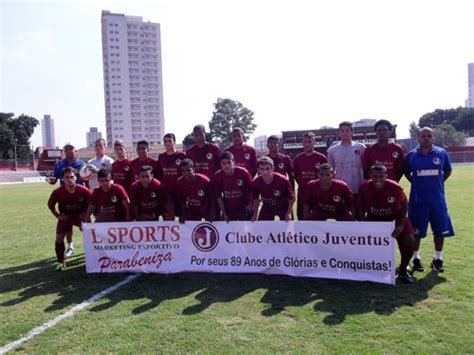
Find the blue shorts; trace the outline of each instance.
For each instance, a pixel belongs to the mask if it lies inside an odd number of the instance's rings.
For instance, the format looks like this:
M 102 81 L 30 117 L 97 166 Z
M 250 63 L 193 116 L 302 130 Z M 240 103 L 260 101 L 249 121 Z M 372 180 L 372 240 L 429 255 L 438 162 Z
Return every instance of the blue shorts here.
M 454 236 L 455 234 L 448 211 L 446 204 L 421 204 L 417 205 L 409 205 L 409 211 L 408 215 L 414 230 L 414 238 L 422 238 L 426 237 L 428 224 L 429 222 L 434 236 L 441 237 L 447 237 Z

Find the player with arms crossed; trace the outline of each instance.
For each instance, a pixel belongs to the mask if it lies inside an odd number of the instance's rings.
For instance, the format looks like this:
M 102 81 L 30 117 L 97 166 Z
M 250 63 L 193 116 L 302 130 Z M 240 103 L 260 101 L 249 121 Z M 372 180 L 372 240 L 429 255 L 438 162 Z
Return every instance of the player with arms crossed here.
M 358 204 L 359 219 L 362 221 L 395 221 L 395 228 L 392 233 L 392 237 L 396 238 L 401 256 L 401 260 L 398 275 L 399 280 L 406 283 L 413 283 L 413 279 L 407 270 L 414 248 L 414 243 L 413 230 L 409 220 L 406 218 L 408 201 L 406 196 L 402 188 L 397 182 L 387 179 L 387 168 L 381 164 L 371 166 L 370 173 L 371 179 L 362 183 L 359 189 Z
M 74 251 L 72 240 L 73 232 L 73 226 L 81 227 L 81 223 L 86 221 L 86 213 L 87 207 L 93 194 L 86 188 L 76 183 L 76 176 L 77 172 L 71 167 L 66 167 L 62 172 L 61 178 L 63 179 L 64 185 L 54 190 L 50 196 L 48 203 L 48 207 L 57 220 L 56 232 L 55 249 L 58 263 L 56 266 L 56 271 L 63 271 L 66 266 L 64 259 L 70 256 Z M 64 237 L 67 237 L 69 244 L 66 254 L 65 251 Z M 58 204 L 58 209 L 55 208 Z
M 255 174 L 257 169 L 257 163 L 256 152 L 254 148 L 244 143 L 244 133 L 243 128 L 237 127 L 232 130 L 232 145 L 224 149 L 229 152 L 233 153 L 235 164 L 236 166 L 245 168 L 253 178 Z

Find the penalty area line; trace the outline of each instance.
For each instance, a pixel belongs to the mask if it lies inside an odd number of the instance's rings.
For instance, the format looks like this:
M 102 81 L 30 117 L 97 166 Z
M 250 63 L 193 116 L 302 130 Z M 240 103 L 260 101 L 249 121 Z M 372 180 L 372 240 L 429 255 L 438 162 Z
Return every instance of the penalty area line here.
M 63 320 L 72 317 L 76 313 L 81 310 L 85 308 L 126 284 L 134 280 L 142 274 L 134 274 L 130 275 L 123 280 L 112 286 L 94 295 L 88 299 L 77 305 L 68 311 L 56 317 L 33 329 L 29 332 L 23 337 L 0 348 L 0 354 L 4 354 L 16 348 L 25 342 L 42 333 L 48 329 L 54 326 Z

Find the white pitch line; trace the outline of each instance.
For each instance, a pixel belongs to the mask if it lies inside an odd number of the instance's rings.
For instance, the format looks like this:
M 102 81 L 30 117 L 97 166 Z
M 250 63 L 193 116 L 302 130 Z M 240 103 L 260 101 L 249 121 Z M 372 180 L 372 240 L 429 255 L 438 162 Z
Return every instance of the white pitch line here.
M 23 337 L 0 348 L 0 354 L 3 354 L 14 349 L 23 343 L 42 333 L 48 329 L 52 327 L 61 321 L 67 318 L 71 317 L 77 312 L 83 309 L 124 285 L 132 281 L 142 274 L 133 274 L 116 284 L 94 295 L 87 300 L 77 305 L 70 310 L 60 315 L 55 318 L 50 320 L 38 327 L 33 329 Z

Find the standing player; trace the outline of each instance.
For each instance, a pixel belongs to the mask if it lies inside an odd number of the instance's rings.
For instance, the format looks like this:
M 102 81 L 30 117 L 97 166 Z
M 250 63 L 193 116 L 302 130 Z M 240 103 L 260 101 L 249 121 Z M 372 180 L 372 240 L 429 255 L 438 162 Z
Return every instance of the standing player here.
M 362 221 L 395 221 L 395 228 L 392 235 L 397 241 L 401 256 L 401 260 L 399 268 L 398 277 L 402 282 L 409 283 L 413 282 L 411 275 L 406 271 L 414 249 L 414 243 L 413 230 L 409 220 L 406 218 L 407 208 L 407 198 L 402 188 L 397 182 L 387 179 L 387 168 L 381 164 L 371 166 L 370 173 L 371 179 L 362 183 L 359 189 L 358 202 L 359 219 Z
M 377 164 L 383 164 L 387 169 L 387 178 L 399 182 L 403 174 L 404 152 L 402 147 L 398 144 L 389 142 L 390 137 L 393 127 L 389 121 L 385 120 L 380 120 L 376 122 L 374 127 L 377 138 L 377 143 L 367 147 L 363 156 L 363 163 L 364 177 L 369 180 L 370 176 L 370 167 Z
M 73 226 L 81 227 L 81 223 L 86 220 L 85 212 L 92 196 L 91 192 L 86 188 L 80 185 L 76 184 L 76 176 L 77 172 L 71 167 L 67 167 L 63 169 L 61 177 L 64 183 L 64 185 L 54 190 L 50 196 L 48 203 L 48 207 L 57 220 L 55 248 L 58 263 L 56 266 L 56 271 L 63 271 L 66 266 L 64 259 L 69 256 L 75 251 L 72 242 L 73 230 Z M 65 254 L 64 236 L 66 237 L 69 244 L 66 256 Z M 58 209 L 56 211 L 56 205 L 58 205 Z
M 257 220 L 257 212 L 258 214 L 258 220 L 274 220 L 277 215 L 281 221 L 288 221 L 292 219 L 292 211 L 295 198 L 293 189 L 288 179 L 284 176 L 274 172 L 273 162 L 270 157 L 263 156 L 257 162 L 257 170 L 259 174 L 252 183 L 253 206 L 252 207 L 253 213 L 251 221 Z M 258 213 L 258 209 L 261 199 L 262 205 L 260 212 Z
M 81 160 L 77 159 L 76 154 L 76 149 L 72 144 L 68 143 L 63 147 L 63 150 L 65 155 L 65 159 L 58 161 L 54 168 L 54 178 L 48 180 L 51 184 L 55 184 L 57 180 L 60 180 L 61 187 L 64 183 L 61 178 L 63 170 L 67 167 L 72 167 L 76 172 L 77 184 L 84 185 L 84 182 L 80 178 L 78 173 L 80 169 L 86 163 Z
M 287 155 L 279 152 L 280 143 L 279 138 L 275 135 L 270 135 L 267 140 L 267 148 L 269 149 L 269 153 L 265 155 L 272 159 L 274 163 L 274 171 L 288 177 L 293 188 L 294 188 L 295 184 L 294 179 L 293 169 L 290 157 Z
M 327 162 L 326 156 L 314 150 L 315 140 L 314 132 L 304 133 L 302 143 L 304 151 L 296 156 L 293 163 L 294 175 L 295 179 L 298 184 L 297 211 L 297 216 L 299 220 L 302 220 L 304 216 L 304 198 L 307 184 L 312 180 L 317 180 L 317 174 L 320 165 Z
M 435 255 L 430 267 L 435 271 L 440 272 L 444 271 L 443 265 L 442 252 L 445 237 L 454 236 L 454 231 L 448 211 L 444 188 L 444 183 L 451 174 L 452 169 L 449 156 L 445 149 L 434 145 L 434 136 L 431 128 L 425 127 L 419 131 L 418 139 L 419 146 L 408 153 L 405 163 L 404 170 L 405 176 L 411 183 L 409 207 L 409 217 L 415 231 L 415 248 L 413 264 L 415 271 L 424 271 L 421 261 L 419 251 L 421 239 L 426 236 L 428 223 L 430 223 L 434 237 Z
M 209 177 L 202 174 L 195 173 L 193 161 L 187 158 L 181 162 L 181 170 L 182 176 L 178 179 L 176 184 L 178 196 L 182 204 L 182 213 L 179 220 L 182 224 L 187 220 L 199 221 L 203 219 L 209 221 L 215 220 L 216 218 L 214 197 Z
M 114 160 L 105 154 L 106 142 L 103 138 L 100 138 L 95 141 L 95 151 L 96 157 L 88 161 L 88 164 L 95 166 L 98 170 L 102 169 L 106 169 L 111 170 Z M 89 187 L 90 191 L 94 191 L 94 190 L 98 185 L 97 175 L 98 174 L 94 173 L 89 181 Z
M 181 161 L 185 159 L 186 157 L 184 153 L 176 151 L 175 144 L 176 135 L 169 133 L 164 135 L 163 141 L 166 150 L 165 153 L 159 155 L 158 163 L 159 175 L 162 182 L 168 194 L 171 198 L 173 202 L 176 216 L 181 216 L 181 206 L 176 189 L 176 182 L 181 175 Z
M 345 121 L 339 124 L 339 134 L 340 142 L 339 142 L 328 149 L 328 161 L 335 170 L 335 178 L 343 181 L 349 186 L 353 193 L 355 198 L 357 197 L 358 189 L 363 179 L 362 159 L 365 148 L 366 148 L 364 144 L 353 142 L 352 139 L 353 130 L 351 122 Z
M 121 185 L 112 183 L 111 173 L 106 169 L 102 169 L 97 172 L 99 187 L 93 191 L 91 200 L 88 207 L 86 215 L 86 220 L 90 220 L 92 213 L 97 207 L 97 214 L 94 222 L 111 222 L 126 221 L 130 220 L 130 203 L 127 193 Z
M 217 145 L 206 142 L 206 135 L 204 125 L 196 125 L 193 129 L 193 136 L 197 142 L 186 151 L 186 156 L 194 162 L 196 173 L 202 174 L 211 179 L 219 168 L 219 162 L 220 150 Z
M 304 220 L 321 220 L 334 219 L 337 221 L 353 221 L 355 216 L 355 201 L 351 190 L 345 182 L 334 179 L 334 172 L 332 167 L 329 163 L 325 163 L 320 166 L 318 174 L 318 180 L 313 180 L 308 183 L 305 196 L 304 211 Z
M 219 207 L 222 212 L 222 219 L 227 222 L 230 221 L 241 221 L 250 220 L 252 204 L 252 196 L 250 187 L 252 182 L 252 179 L 248 171 L 244 168 L 235 166 L 234 157 L 231 152 L 225 151 L 220 157 L 221 170 L 216 173 L 212 181 L 217 197 L 217 202 Z
M 139 178 L 139 173 L 142 166 L 148 166 L 152 167 L 154 172 L 157 173 L 156 165 L 157 163 L 155 159 L 149 156 L 149 142 L 145 140 L 142 140 L 137 142 L 136 150 L 138 157 L 131 162 L 132 177 L 136 182 Z M 156 176 L 157 179 L 160 176 Z
M 128 194 L 130 187 L 133 181 L 133 178 L 131 168 L 131 162 L 126 156 L 126 148 L 125 144 L 122 140 L 118 140 L 114 142 L 114 152 L 116 155 L 117 159 L 112 165 L 111 174 L 114 184 L 117 184 L 123 187 Z
M 146 165 L 140 167 L 138 174 L 139 180 L 132 184 L 130 190 L 130 198 L 132 207 L 134 211 L 134 215 L 138 221 L 145 221 L 158 220 L 160 216 L 163 216 L 163 220 L 174 220 L 174 211 L 173 204 L 162 184 L 158 180 L 153 177 L 153 167 Z
M 245 168 L 249 172 L 252 177 L 255 175 L 257 168 L 257 163 L 256 152 L 254 148 L 244 143 L 244 132 L 242 128 L 237 127 L 232 130 L 232 145 L 224 149 L 232 153 L 234 157 L 236 166 Z

